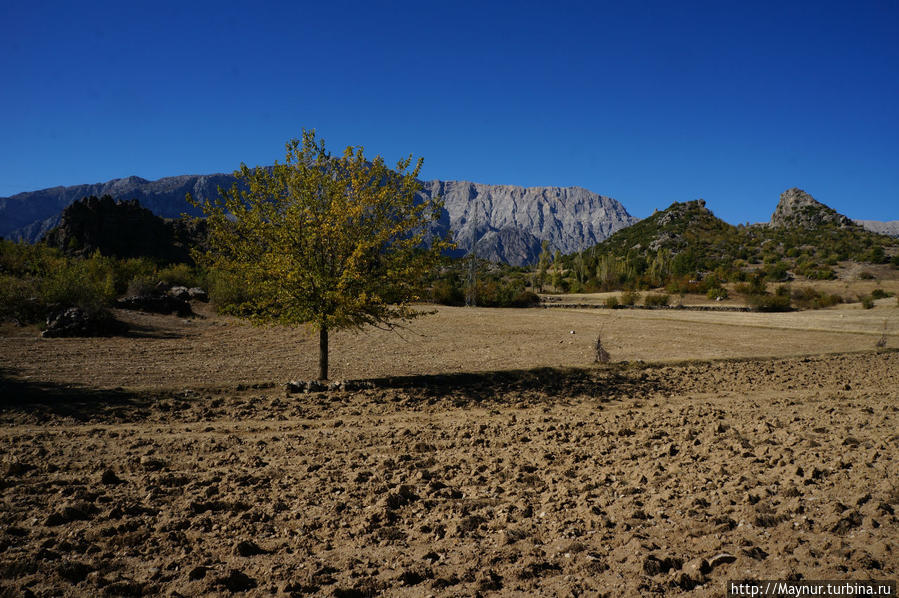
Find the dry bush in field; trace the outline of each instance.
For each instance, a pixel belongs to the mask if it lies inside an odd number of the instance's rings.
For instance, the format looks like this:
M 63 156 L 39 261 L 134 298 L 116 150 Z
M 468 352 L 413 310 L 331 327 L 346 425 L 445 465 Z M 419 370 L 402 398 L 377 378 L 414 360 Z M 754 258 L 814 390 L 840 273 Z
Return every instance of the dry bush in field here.
M 603 347 L 601 337 L 601 333 L 597 337 L 595 345 L 595 363 L 606 363 L 610 362 L 610 355 L 607 350 Z
M 875 344 L 875 348 L 880 349 L 886 347 L 887 341 L 887 335 L 888 323 L 889 319 L 884 319 L 883 330 L 881 336 Z

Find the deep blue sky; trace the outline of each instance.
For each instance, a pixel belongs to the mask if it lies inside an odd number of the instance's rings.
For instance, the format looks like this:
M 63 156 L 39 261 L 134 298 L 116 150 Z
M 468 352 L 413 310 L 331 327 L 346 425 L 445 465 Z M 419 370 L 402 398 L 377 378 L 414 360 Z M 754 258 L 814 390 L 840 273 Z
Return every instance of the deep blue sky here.
M 5 2 L 0 60 L 0 195 L 134 175 L 150 179 L 173 175 L 233 171 L 242 161 L 252 166 L 284 159 L 284 141 L 314 127 L 334 151 L 352 143 L 393 162 L 410 153 L 425 158 L 423 178 L 462 179 L 495 184 L 581 186 L 620 200 L 632 214 L 643 217 L 674 202 L 704 197 L 714 213 L 733 223 L 768 220 L 782 190 L 796 185 L 850 217 L 899 220 L 899 1 L 843 2 L 470 2 L 294 2 L 235 5 L 225 2 Z

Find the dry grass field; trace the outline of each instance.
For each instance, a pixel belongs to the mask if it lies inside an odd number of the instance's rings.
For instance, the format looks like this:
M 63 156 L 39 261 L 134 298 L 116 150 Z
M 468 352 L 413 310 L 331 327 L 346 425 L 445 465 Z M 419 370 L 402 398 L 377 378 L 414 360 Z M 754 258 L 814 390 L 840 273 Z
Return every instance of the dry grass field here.
M 828 310 L 773 314 L 676 311 L 442 308 L 399 332 L 336 333 L 332 339 L 332 378 L 423 377 L 389 380 L 367 390 L 286 395 L 283 382 L 313 376 L 317 347 L 308 331 L 250 327 L 204 308 L 196 319 L 118 312 L 136 331 L 129 338 L 40 340 L 32 329 L 4 329 L 0 341 L 0 596 L 476 596 L 628 596 L 680 594 L 721 597 L 728 579 L 896 579 L 899 573 L 899 309 L 892 297 L 867 310 L 851 304 Z M 593 365 L 593 345 L 600 332 L 614 363 Z M 886 323 L 886 350 L 874 350 Z

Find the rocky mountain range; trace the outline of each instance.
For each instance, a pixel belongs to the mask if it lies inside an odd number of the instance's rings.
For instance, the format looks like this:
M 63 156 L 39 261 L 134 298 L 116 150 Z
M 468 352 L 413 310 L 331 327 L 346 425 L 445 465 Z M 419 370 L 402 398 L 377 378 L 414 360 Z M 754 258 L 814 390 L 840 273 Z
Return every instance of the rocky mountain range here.
M 433 181 L 422 182 L 421 197 L 440 196 L 444 203 L 444 213 L 435 232 L 453 231 L 458 255 L 467 254 L 476 241 L 478 257 L 494 261 L 520 265 L 536 262 L 543 240 L 549 241 L 551 250 L 569 253 L 591 246 L 637 221 L 618 201 L 578 187 L 524 187 L 509 185 L 489 185 L 464 181 Z M 185 196 L 189 191 L 197 200 L 216 196 L 218 187 L 229 188 L 237 179 L 227 174 L 185 175 L 150 181 L 134 176 L 91 185 L 57 187 L 0 198 L 0 237 L 33 242 L 39 240 L 58 224 L 62 210 L 75 201 L 87 196 L 110 196 L 117 200 L 138 200 L 141 206 L 164 218 L 174 218 L 184 214 L 198 215 L 195 209 L 186 203 Z

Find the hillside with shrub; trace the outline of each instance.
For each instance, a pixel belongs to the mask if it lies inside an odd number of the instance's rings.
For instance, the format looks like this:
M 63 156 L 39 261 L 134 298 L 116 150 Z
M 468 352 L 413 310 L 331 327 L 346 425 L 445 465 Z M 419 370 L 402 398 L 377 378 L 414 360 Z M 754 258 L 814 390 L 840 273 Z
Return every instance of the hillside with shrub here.
M 797 189 L 790 189 L 783 194 L 770 224 L 733 226 L 715 217 L 702 200 L 678 203 L 614 234 L 606 240 L 583 252 L 561 256 L 559 268 L 566 273 L 558 290 L 597 291 L 666 287 L 672 292 L 708 293 L 710 297 L 727 282 L 756 282 L 757 289 L 765 282 L 786 282 L 794 279 L 823 280 L 835 279 L 840 263 L 887 264 L 899 269 L 899 240 L 868 231 Z

